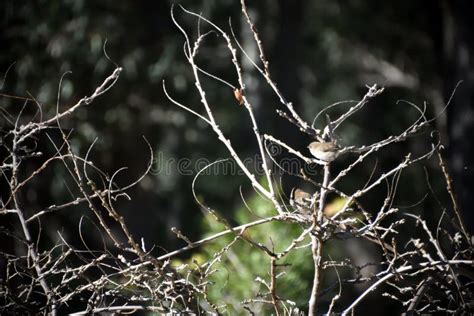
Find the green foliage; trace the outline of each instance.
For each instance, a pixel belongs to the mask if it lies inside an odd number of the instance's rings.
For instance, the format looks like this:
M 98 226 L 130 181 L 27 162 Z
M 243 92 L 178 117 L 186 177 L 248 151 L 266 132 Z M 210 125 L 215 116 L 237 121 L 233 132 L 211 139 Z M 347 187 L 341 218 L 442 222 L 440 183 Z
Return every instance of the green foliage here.
M 270 256 L 241 239 L 232 244 L 237 234 L 229 234 L 203 246 L 189 261 L 189 263 L 196 262 L 206 268 L 205 263 L 213 262 L 212 268 L 213 272 L 209 279 L 213 283 L 208 288 L 209 300 L 218 306 L 224 305 L 231 314 L 244 312 L 241 303 L 246 299 L 255 297 L 259 294 L 268 294 L 268 289 L 257 279 L 261 279 L 270 285 Z M 292 252 L 281 260 L 277 261 L 277 274 L 281 274 L 277 280 L 279 297 L 293 301 L 300 307 L 304 307 L 307 301 L 312 279 L 312 264 L 310 248 L 304 248 Z M 250 228 L 243 234 L 253 241 L 264 245 L 269 249 L 275 252 L 282 252 L 303 230 L 297 225 L 279 222 L 271 222 Z M 247 201 L 248 208 L 242 207 L 236 210 L 235 217 L 239 224 L 247 223 L 263 217 L 272 215 L 273 205 L 256 194 Z M 204 237 L 211 236 L 227 228 L 218 222 L 209 213 L 204 219 L 203 225 Z M 263 304 L 251 304 L 252 310 L 263 312 L 272 310 Z M 216 260 L 215 254 L 219 254 L 220 259 Z M 180 262 L 174 262 L 175 266 Z M 229 244 L 233 245 L 227 248 Z

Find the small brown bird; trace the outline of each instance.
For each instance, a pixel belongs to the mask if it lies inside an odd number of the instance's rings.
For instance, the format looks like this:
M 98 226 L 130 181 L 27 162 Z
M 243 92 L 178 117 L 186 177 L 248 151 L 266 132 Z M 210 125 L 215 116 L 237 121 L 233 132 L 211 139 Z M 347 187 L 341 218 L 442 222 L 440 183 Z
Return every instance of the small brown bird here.
M 311 194 L 308 193 L 298 188 L 296 188 L 293 192 L 293 196 L 292 198 L 295 203 L 302 206 L 309 206 L 311 202 L 312 197 Z
M 309 144 L 308 148 L 312 155 L 317 159 L 322 161 L 326 163 L 332 162 L 334 160 L 339 156 L 341 148 L 337 145 L 332 142 L 318 142 L 316 141 Z
M 300 214 L 308 218 L 306 219 L 310 220 L 312 212 L 311 207 L 315 200 L 317 200 L 319 194 L 316 192 L 312 195 L 298 188 L 297 188 L 292 191 L 292 193 L 290 203 L 295 209 Z

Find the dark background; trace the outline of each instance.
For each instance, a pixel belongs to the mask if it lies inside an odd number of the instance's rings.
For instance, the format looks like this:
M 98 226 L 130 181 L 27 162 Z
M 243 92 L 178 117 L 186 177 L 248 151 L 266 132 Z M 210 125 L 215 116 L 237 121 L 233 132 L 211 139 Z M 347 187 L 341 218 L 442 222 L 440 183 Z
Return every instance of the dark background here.
M 199 98 L 183 54 L 183 37 L 170 18 L 171 2 L 165 1 L 3 1 L 0 7 L 1 27 L 0 71 L 3 75 L 14 62 L 3 83 L 1 94 L 27 97 L 32 94 L 42 105 L 44 118 L 54 113 L 60 76 L 69 70 L 62 83 L 60 108 L 65 109 L 93 91 L 115 67 L 103 54 L 104 40 L 109 57 L 124 69 L 118 82 L 108 93 L 65 120 L 62 127 L 74 131 L 73 146 L 82 156 L 97 136 L 92 158 L 101 168 L 111 174 L 120 167 L 128 166 L 118 179 L 123 185 L 140 176 L 146 167 L 150 155 L 142 135 L 151 143 L 155 154 L 154 171 L 128 193 L 134 198 L 129 202 L 121 202 L 120 209 L 135 236 L 170 250 L 180 245 L 169 229 L 174 225 L 195 239 L 201 235 L 202 214 L 192 197 L 191 182 L 197 170 L 192 169 L 189 175 L 180 174 L 175 163 L 168 172 L 158 171 L 170 159 L 190 158 L 193 162 L 202 157 L 210 161 L 229 155 L 208 127 L 167 100 L 162 90 L 162 79 L 175 99 L 195 109 L 200 109 Z M 389 3 L 378 1 L 267 1 L 248 2 L 270 63 L 270 69 L 279 88 L 309 123 L 323 107 L 338 101 L 360 99 L 366 91 L 365 85 L 376 83 L 387 88 L 384 94 L 340 132 L 345 144 L 368 144 L 401 130 L 414 120 L 416 112 L 395 104 L 400 98 L 421 105 L 426 101 L 430 117 L 439 116 L 433 124 L 444 144 L 460 205 L 470 231 L 474 225 L 472 206 L 473 183 L 474 71 L 473 3 L 469 1 L 398 1 Z M 262 133 L 271 134 L 302 150 L 311 140 L 275 114 L 278 100 L 250 66 L 243 63 L 248 78 L 248 96 L 254 104 Z M 246 116 L 236 104 L 231 90 L 219 82 L 205 79 L 206 90 L 223 130 L 243 156 L 252 156 L 256 147 L 249 140 L 253 135 Z M 205 201 L 229 218 L 240 204 L 239 185 L 252 192 L 244 177 L 218 174 L 199 182 L 198 191 Z M 24 204 L 32 213 L 53 203 L 70 201 L 68 179 L 61 168 L 51 168 L 35 180 L 24 195 Z M 239 1 L 182 1 L 182 5 L 195 12 L 199 12 L 228 31 L 229 19 L 245 47 L 251 39 L 242 20 Z M 237 85 L 229 56 L 222 41 L 211 35 L 201 50 L 199 60 L 203 68 Z M 67 210 L 44 218 L 43 234 L 52 240 L 58 229 L 74 235 L 81 213 Z M 427 192 L 425 175 L 422 171 L 404 179 L 399 187 L 405 205 L 416 202 Z M 191 34 L 196 34 L 196 20 L 176 8 L 176 16 Z M 24 101 L 1 96 L 2 108 L 17 114 Z M 423 152 L 425 145 L 414 141 L 406 144 L 412 152 Z M 446 111 L 441 112 L 459 80 L 462 81 Z M 283 182 L 286 193 L 298 180 L 289 177 Z M 392 164 L 390 153 L 382 154 L 381 166 Z M 443 182 L 434 180 L 435 190 L 443 191 Z M 427 169 L 437 168 L 435 160 Z M 45 152 L 52 148 L 45 143 Z

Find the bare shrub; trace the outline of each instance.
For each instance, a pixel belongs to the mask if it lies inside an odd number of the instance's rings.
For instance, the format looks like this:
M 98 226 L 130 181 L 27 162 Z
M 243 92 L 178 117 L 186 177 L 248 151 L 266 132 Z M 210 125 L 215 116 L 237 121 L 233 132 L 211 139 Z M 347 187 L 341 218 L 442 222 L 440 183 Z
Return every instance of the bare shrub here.
M 259 60 L 251 59 L 234 35 L 200 15 L 180 7 L 180 12 L 194 17 L 199 25 L 195 40 L 180 24 L 174 10 L 170 12 L 174 22 L 185 38 L 184 52 L 192 73 L 201 105 L 195 109 L 170 96 L 163 81 L 164 92 L 172 102 L 205 122 L 226 148 L 260 199 L 272 206 L 263 214 L 251 208 L 243 198 L 243 204 L 260 217 L 234 227 L 195 195 L 196 203 L 225 229 L 198 241 L 190 241 L 183 232 L 173 229 L 174 234 L 188 243 L 186 247 L 158 256 L 133 237 L 115 204 L 116 199 L 128 197 L 126 191 L 141 180 L 119 187 L 115 180 L 121 169 L 109 175 L 90 160 L 94 142 L 83 157 L 74 151 L 69 133 L 61 127 L 61 121 L 80 107 L 88 105 L 111 88 L 118 78 L 122 68 L 116 68 L 93 93 L 65 111 L 45 119 L 40 115 L 23 122 L 23 110 L 13 115 L 2 112 L 4 123 L 2 149 L 7 154 L 2 161 L 1 170 L 8 193 L 2 202 L 0 215 L 17 224 L 0 228 L 3 242 L 15 243 L 14 251 L 2 253 L 1 312 L 56 314 L 69 306 L 79 314 L 144 310 L 177 313 L 196 313 L 256 312 L 279 315 L 303 313 L 305 307 L 310 316 L 319 312 L 351 314 L 370 293 L 399 301 L 408 314 L 442 312 L 461 314 L 472 312 L 472 239 L 463 224 L 442 154 L 442 148 L 430 126 L 432 119 L 426 118 L 426 108 L 406 102 L 407 109 L 418 111 L 418 118 L 404 130 L 371 144 L 356 146 L 345 144 L 338 133 L 342 126 L 384 91 L 374 84 L 361 99 L 335 118 L 323 112 L 309 124 L 281 93 L 272 77 L 262 42 L 242 0 L 242 12 L 257 45 Z M 247 58 L 281 102 L 275 113 L 318 143 L 331 143 L 329 156 L 309 155 L 309 151 L 301 152 L 280 139 L 261 131 L 254 107 L 248 97 L 240 57 Z M 393 205 L 401 173 L 411 168 L 417 168 L 427 160 L 436 160 L 445 178 L 451 203 L 443 208 L 442 214 L 434 228 L 420 215 L 404 211 Z M 235 97 L 235 105 L 245 112 L 258 149 L 255 160 L 263 175 L 249 168 L 220 127 L 225 122 L 218 122 L 202 81 L 203 76 L 216 80 Z M 230 310 L 226 302 L 233 293 L 208 295 L 212 288 L 225 286 L 211 282 L 220 265 L 228 256 L 246 257 L 251 251 L 265 257 L 265 275 L 254 274 L 254 267 L 245 267 L 259 289 Z M 55 246 L 44 248 L 40 240 L 44 218 L 79 206 L 85 206 L 103 240 L 104 249 L 90 249 L 84 239 L 81 246 L 73 246 L 59 230 Z M 44 209 L 32 209 L 21 202 L 23 193 L 43 171 L 57 165 L 64 169 L 74 184 L 74 198 L 64 204 L 53 203 Z M 198 65 L 199 50 L 209 34 L 217 34 L 226 45 L 235 73 L 235 85 L 209 73 Z M 283 277 L 296 267 L 290 265 L 295 256 L 304 256 L 312 265 L 313 275 L 310 292 L 298 294 L 306 298 L 307 306 L 299 306 L 287 296 L 292 284 Z M 430 145 L 424 153 L 416 155 L 410 152 L 399 153 L 398 164 L 382 171 L 371 168 L 368 161 L 396 143 L 405 142 L 411 137 L 424 137 Z M 381 258 L 376 262 L 357 263 L 347 252 L 335 261 L 326 253 L 332 242 L 338 241 L 363 240 L 380 248 Z M 316 166 L 322 171 L 316 175 L 287 169 L 269 149 L 276 144 L 304 165 Z M 205 260 L 171 264 L 176 255 L 214 243 L 219 244 Z M 296 237 L 255 235 L 252 231 L 274 224 L 295 227 Z M 369 173 L 363 186 L 349 192 L 339 184 L 352 176 L 355 169 L 365 165 Z M 60 134 L 60 141 L 50 137 L 49 144 L 55 148 L 55 155 L 43 158 L 36 145 L 36 138 L 44 139 L 52 127 Z M 281 174 L 298 177 L 305 188 L 313 188 L 307 192 L 296 188 L 288 198 L 281 189 Z M 375 209 L 365 209 L 363 200 L 379 200 L 379 192 L 386 192 L 381 204 Z M 41 158 L 42 164 L 34 170 L 28 172 L 27 161 Z M 26 100 L 24 108 L 33 106 L 41 114 L 41 106 L 32 99 Z M 336 210 L 329 212 L 329 196 L 340 202 Z M 405 232 L 415 232 L 411 237 L 400 238 Z M 366 267 L 376 267 L 366 274 Z

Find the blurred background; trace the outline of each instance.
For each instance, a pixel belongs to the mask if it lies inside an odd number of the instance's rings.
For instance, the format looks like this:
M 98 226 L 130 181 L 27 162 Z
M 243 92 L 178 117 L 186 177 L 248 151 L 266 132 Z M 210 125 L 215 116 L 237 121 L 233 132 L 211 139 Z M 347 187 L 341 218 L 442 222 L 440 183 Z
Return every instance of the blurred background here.
M 35 97 L 42 105 L 43 117 L 50 117 L 55 111 L 60 77 L 66 72 L 61 88 L 60 109 L 65 109 L 92 92 L 116 67 L 103 53 L 105 40 L 107 55 L 124 69 L 116 85 L 103 96 L 64 120 L 62 127 L 73 132 L 71 140 L 75 150 L 83 156 L 94 139 L 98 138 L 91 157 L 98 166 L 110 174 L 122 167 L 129 167 L 116 180 L 122 184 L 131 183 L 145 171 L 150 155 L 143 136 L 150 142 L 154 152 L 153 171 L 129 191 L 132 201 L 121 201 L 118 208 L 136 237 L 161 247 L 157 252 L 175 249 L 183 244 L 169 230 L 175 226 L 195 240 L 212 230 L 192 196 L 191 183 L 198 170 L 194 166 L 202 159 L 210 161 L 230 157 L 210 128 L 166 99 L 162 87 L 163 79 L 174 98 L 198 111 L 202 110 L 190 70 L 183 53 L 183 36 L 172 22 L 170 15 L 171 1 L 15 1 L 5 0 L 0 7 L 1 25 L 0 37 L 1 107 L 14 116 L 25 102 L 5 95 Z M 437 117 L 432 127 L 439 130 L 439 137 L 447 149 L 446 153 L 460 205 L 470 232 L 474 225 L 472 207 L 474 187 L 473 159 L 474 153 L 474 3 L 470 1 L 408 1 L 385 2 L 370 0 L 330 1 L 267 0 L 248 2 L 249 9 L 260 34 L 273 77 L 280 90 L 309 123 L 322 108 L 339 101 L 360 99 L 367 90 L 366 85 L 376 84 L 386 87 L 385 92 L 342 128 L 339 134 L 345 145 L 361 145 L 368 144 L 401 131 L 417 118 L 417 112 L 397 100 L 407 100 L 421 106 L 426 102 L 428 117 Z M 311 139 L 274 113 L 281 106 L 264 81 L 241 55 L 248 90 L 246 92 L 254 106 L 262 133 L 270 134 L 303 151 Z M 204 82 L 207 95 L 223 130 L 243 157 L 253 157 L 257 145 L 249 141 L 254 136 L 245 112 L 237 105 L 230 88 L 208 77 Z M 195 186 L 200 198 L 235 224 L 246 218 L 239 187 L 250 200 L 254 194 L 245 177 L 216 173 L 199 179 Z M 70 183 L 64 169 L 59 167 L 46 170 L 23 194 L 23 204 L 32 213 L 50 205 L 71 200 Z M 200 13 L 228 31 L 229 19 L 244 48 L 255 55 L 251 36 L 242 17 L 239 1 L 222 0 L 218 1 L 177 1 L 188 10 Z M 199 62 L 202 68 L 236 85 L 237 81 L 229 55 L 221 38 L 211 34 L 200 50 Z M 43 217 L 44 243 L 56 240 L 55 232 L 60 230 L 74 241 L 83 212 L 70 210 Z M 421 168 L 401 177 L 399 188 L 400 205 L 416 205 L 428 191 L 426 173 Z M 434 190 L 445 205 L 449 205 L 437 161 L 426 162 Z M 410 140 L 393 148 L 402 157 L 406 152 L 423 153 L 430 145 L 425 141 Z M 176 17 L 194 37 L 197 33 L 197 20 L 176 8 Z M 436 219 L 440 209 L 435 202 L 426 201 L 417 208 Z M 381 169 L 400 161 L 390 152 L 381 152 L 378 163 Z M 283 192 L 287 195 L 300 181 L 293 177 L 283 177 Z M 187 173 L 179 172 L 176 162 L 182 158 L 189 158 L 191 167 Z M 299 276 L 303 286 L 297 291 L 305 291 L 312 272 L 309 268 Z M 368 178 L 344 184 L 351 191 Z M 41 142 L 45 152 L 55 153 L 50 143 Z M 461 80 L 450 105 L 445 111 L 446 103 Z M 1 217 L 2 225 L 16 226 Z M 367 174 L 374 165 L 370 165 L 359 174 Z M 380 201 L 365 201 L 376 208 Z M 334 117 L 347 106 L 331 112 Z M 202 32 L 210 28 L 201 24 Z

